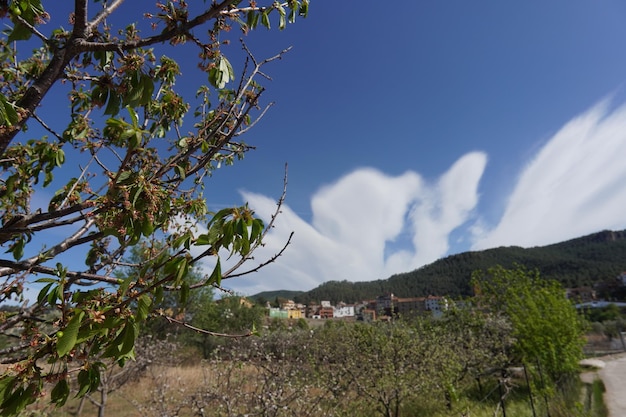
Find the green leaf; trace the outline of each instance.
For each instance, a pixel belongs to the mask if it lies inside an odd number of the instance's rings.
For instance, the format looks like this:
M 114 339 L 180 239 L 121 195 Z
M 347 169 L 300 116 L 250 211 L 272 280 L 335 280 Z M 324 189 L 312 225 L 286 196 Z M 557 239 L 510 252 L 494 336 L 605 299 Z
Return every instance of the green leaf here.
M 97 390 L 100 384 L 101 379 L 100 375 L 100 371 L 97 363 L 93 364 L 86 369 L 81 370 L 78 375 L 77 378 L 79 385 L 79 390 L 76 395 L 76 398 L 81 398 L 86 394 Z
M 124 297 L 131 283 L 134 281 L 135 277 L 131 275 L 122 281 L 118 290 L 120 294 L 120 296 Z
M 221 284 L 222 277 L 221 270 L 221 263 L 219 258 L 218 257 L 216 265 L 207 283 L 210 285 L 210 284 L 214 284 L 218 286 L 222 285 Z
M 219 56 L 216 63 L 215 67 L 213 67 L 209 73 L 209 80 L 212 85 L 219 89 L 223 89 L 228 82 L 234 79 L 234 72 L 232 67 L 229 61 L 223 56 Z
M 37 299 L 38 304 L 43 304 L 43 303 L 47 297 L 48 293 L 48 292 L 54 283 L 50 282 L 52 283 L 49 283 L 42 288 L 39 293 Z
M 18 22 L 13 29 L 9 35 L 8 40 L 10 42 L 30 39 L 32 33 L 29 28 L 22 24 Z
M 77 337 L 81 322 L 85 314 L 82 310 L 78 310 L 69 322 L 61 334 L 57 341 L 57 352 L 60 357 L 64 356 L 70 352 L 74 347 L 76 343 Z
M 154 292 L 154 301 L 156 305 L 161 304 L 164 298 L 164 290 L 162 286 L 160 286 L 156 288 Z
M 65 161 L 65 154 L 63 150 L 59 148 L 55 155 L 55 162 L 58 167 L 62 166 Z
M 69 396 L 70 392 L 70 388 L 68 383 L 66 379 L 61 379 L 54 387 L 51 392 L 51 402 L 55 404 L 59 407 L 63 406 L 66 402 Z
M 142 223 L 142 228 L 141 226 L 143 236 L 148 237 L 154 232 L 155 226 L 153 222 L 149 219 L 145 219 Z
M 255 242 L 261 238 L 264 228 L 264 224 L 262 220 L 260 219 L 253 219 L 250 237 L 250 241 Z
M 119 111 L 121 104 L 121 98 L 119 94 L 117 94 L 114 90 L 110 90 L 108 101 L 104 114 L 107 115 L 116 116 Z
M 184 306 L 187 302 L 189 298 L 190 290 L 189 284 L 187 282 L 183 282 L 180 288 L 180 304 Z
M 150 76 L 146 74 L 142 74 L 141 80 L 142 88 L 142 95 L 140 101 L 140 105 L 145 105 L 149 103 L 152 98 L 155 86 L 154 85 L 154 80 Z
M 18 261 L 22 258 L 23 254 L 24 254 L 25 240 L 23 236 L 20 236 L 14 243 L 11 248 L 10 250 L 12 253 L 15 260 Z
M 137 128 L 138 126 L 138 116 L 135 110 L 131 107 L 129 107 L 127 106 L 126 108 L 131 118 L 132 124 L 133 127 Z
M 0 93 L 0 125 L 11 126 L 19 122 L 19 118 L 15 109 L 13 105 L 9 103 L 4 95 Z
M 5 375 L 0 376 L 0 404 L 4 403 L 6 398 L 11 391 L 13 387 L 16 380 L 16 376 L 10 376 L 7 374 L 3 374 Z
M 173 245 L 174 248 L 178 248 L 182 246 L 186 249 L 190 248 L 192 238 L 192 234 L 190 232 L 186 232 L 174 240 Z
M 259 14 L 258 12 L 254 10 L 250 10 L 247 14 L 247 19 L 246 24 L 250 29 L 254 29 L 257 27 L 259 18 Z
M 295 23 L 297 12 L 296 8 L 291 8 L 289 14 L 289 23 Z
M 268 30 L 271 29 L 271 25 L 269 17 L 269 11 L 271 10 L 265 10 L 261 15 L 261 24 L 267 28 Z
M 5 401 L 4 400 L 0 406 L 2 411 L 2 416 L 13 416 L 17 415 L 29 404 L 33 403 L 38 398 L 38 394 L 40 391 L 35 383 L 31 383 L 26 388 L 22 387 L 19 387 L 13 391 L 10 395 L 7 395 Z
M 127 357 L 133 352 L 135 342 L 138 332 L 137 324 L 133 322 L 129 322 L 124 329 L 124 334 L 122 344 L 119 352 L 121 357 Z
M 201 246 L 206 245 L 210 245 L 213 243 L 212 242 L 208 234 L 203 234 L 198 236 L 195 242 L 195 245 Z
M 122 184 L 129 179 L 129 178 L 132 174 L 132 172 L 130 171 L 123 171 L 118 175 L 116 183 L 118 184 Z
M 137 303 L 138 306 L 136 315 L 137 321 L 144 321 L 148 316 L 150 311 L 150 307 L 152 303 L 151 299 L 146 293 L 138 298 Z
M 301 6 L 299 10 L 300 17 L 301 16 L 306 18 L 308 14 L 309 8 L 309 0 L 302 0 Z

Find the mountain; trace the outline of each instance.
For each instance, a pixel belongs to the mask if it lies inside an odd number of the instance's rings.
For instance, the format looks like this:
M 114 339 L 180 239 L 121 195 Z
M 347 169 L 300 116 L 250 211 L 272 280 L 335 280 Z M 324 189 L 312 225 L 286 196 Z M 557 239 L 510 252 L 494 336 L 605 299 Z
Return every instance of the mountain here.
M 410 272 L 393 275 L 387 279 L 365 282 L 329 281 L 307 292 L 280 291 L 257 294 L 251 298 L 273 301 L 277 296 L 305 303 L 312 301 L 328 300 L 334 303 L 342 301 L 349 303 L 375 298 L 383 293 L 392 293 L 400 297 L 411 297 L 433 295 L 445 295 L 455 298 L 471 295 L 470 280 L 473 272 L 500 265 L 506 268 L 522 265 L 530 269 L 537 269 L 544 278 L 557 280 L 567 287 L 589 286 L 613 279 L 626 269 L 626 230 L 622 231 L 604 231 L 559 243 L 540 247 L 524 248 L 514 246 L 478 251 L 472 251 L 449 256 Z

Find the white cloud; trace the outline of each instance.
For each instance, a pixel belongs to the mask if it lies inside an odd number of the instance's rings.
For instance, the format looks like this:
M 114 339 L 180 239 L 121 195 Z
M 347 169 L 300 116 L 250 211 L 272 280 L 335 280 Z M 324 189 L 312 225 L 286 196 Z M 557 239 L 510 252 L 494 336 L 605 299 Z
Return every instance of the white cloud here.
M 626 153 L 626 104 L 611 111 L 608 102 L 602 102 L 569 122 L 548 141 L 522 171 L 514 188 L 509 196 L 502 216 L 494 227 L 474 212 L 479 200 L 478 186 L 488 160 L 484 153 L 475 152 L 464 155 L 435 182 L 427 182 L 415 171 L 393 177 L 371 168 L 357 170 L 320 189 L 311 199 L 312 222 L 306 222 L 285 205 L 275 227 L 269 235 L 264 248 L 256 255 L 259 262 L 278 252 L 291 232 L 295 232 L 292 244 L 277 261 L 260 272 L 227 284 L 247 295 L 266 290 L 287 289 L 307 290 L 329 280 L 367 281 L 386 278 L 395 273 L 410 271 L 447 255 L 450 247 L 450 234 L 456 230 L 467 230 L 472 236 L 474 250 L 507 245 L 530 246 L 550 244 L 606 229 L 626 229 L 626 164 L 623 158 Z M 267 222 L 275 209 L 275 201 L 259 194 L 243 193 L 244 198 Z
M 273 231 L 268 235 L 265 247 L 256 254 L 258 262 L 277 252 L 287 240 L 290 233 L 295 232 L 292 243 L 287 250 L 276 262 L 247 278 L 239 278 L 226 284 L 241 292 L 251 294 L 264 290 L 291 289 L 308 290 L 328 280 L 366 281 L 387 278 L 392 274 L 411 270 L 445 255 L 448 249 L 448 234 L 467 221 L 478 201 L 477 187 L 486 163 L 486 155 L 477 152 L 465 155 L 433 184 L 426 183 L 418 173 L 411 172 L 395 177 L 367 168 L 357 170 L 345 176 L 335 183 L 323 187 L 311 198 L 312 220 L 309 224 L 284 205 Z M 253 193 L 243 193 L 243 198 L 268 222 L 276 207 L 274 201 L 265 196 Z M 392 249 L 391 243 L 400 238 L 409 228 L 413 244 L 399 249 Z
M 505 210 L 498 224 L 490 230 L 485 230 L 484 225 L 476 225 L 477 238 L 472 248 L 477 249 L 509 245 L 530 246 L 550 244 L 606 229 L 623 229 L 626 224 L 626 164 L 623 157 L 626 153 L 626 105 L 611 111 L 607 102 L 602 102 L 568 123 L 550 139 L 523 171 L 507 202 Z

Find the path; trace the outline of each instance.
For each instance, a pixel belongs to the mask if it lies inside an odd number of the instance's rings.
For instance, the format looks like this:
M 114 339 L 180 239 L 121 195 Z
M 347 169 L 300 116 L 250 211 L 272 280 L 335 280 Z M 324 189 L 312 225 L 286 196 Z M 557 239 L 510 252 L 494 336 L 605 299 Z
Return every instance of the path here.
M 604 367 L 598 371 L 586 373 L 582 375 L 583 380 L 587 382 L 593 379 L 595 375 L 599 375 L 603 382 L 605 387 L 604 401 L 609 411 L 609 417 L 622 417 L 626 416 L 626 353 L 613 355 L 600 358 L 604 363 Z
M 605 402 L 609 411 L 609 417 L 621 417 L 626 416 L 626 354 L 622 354 L 603 359 L 605 362 L 605 367 L 598 372 L 605 386 L 606 391 L 604 396 Z

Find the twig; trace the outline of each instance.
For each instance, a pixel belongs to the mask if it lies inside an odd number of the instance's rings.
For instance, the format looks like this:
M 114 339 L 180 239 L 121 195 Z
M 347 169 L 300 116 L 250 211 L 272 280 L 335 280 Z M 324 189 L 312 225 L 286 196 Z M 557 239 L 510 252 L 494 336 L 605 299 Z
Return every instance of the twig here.
M 213 336 L 229 338 L 241 338 L 253 336 L 253 333 L 249 331 L 244 334 L 236 334 L 238 335 L 233 334 L 214 332 L 193 326 L 183 321 L 178 320 L 168 316 L 163 316 L 168 322 L 177 324 L 194 331 L 198 333 L 205 334 Z

